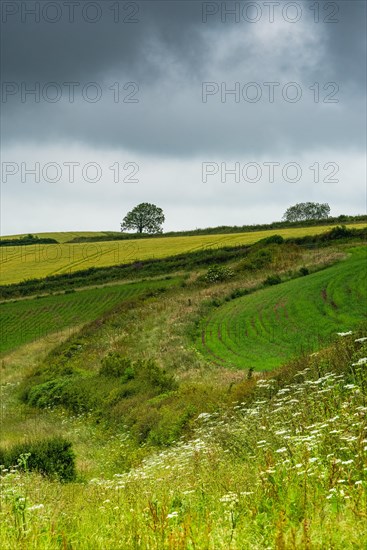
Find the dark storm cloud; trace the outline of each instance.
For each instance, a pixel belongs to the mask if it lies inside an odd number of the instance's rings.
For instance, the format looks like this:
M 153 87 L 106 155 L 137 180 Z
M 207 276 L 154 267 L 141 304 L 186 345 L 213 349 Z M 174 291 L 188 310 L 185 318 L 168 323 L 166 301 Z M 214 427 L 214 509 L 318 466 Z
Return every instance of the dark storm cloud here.
M 366 83 L 366 42 L 367 38 L 366 27 L 366 15 L 367 3 L 362 0 L 350 0 L 336 3 L 340 6 L 339 16 L 340 22 L 336 24 L 329 24 L 326 29 L 326 36 L 328 56 L 329 61 L 337 78 L 346 83 L 350 83 L 361 87 L 360 93 L 364 94 Z M 325 7 L 328 2 L 324 2 Z
M 134 73 L 141 81 L 159 77 L 159 72 L 165 68 L 165 58 L 160 59 L 161 63 L 153 64 L 148 59 L 151 47 L 155 44 L 183 63 L 188 63 L 192 69 L 201 63 L 205 52 L 201 46 L 201 4 L 192 2 L 114 2 L 106 0 L 88 3 L 99 6 L 101 18 L 94 23 L 88 22 L 94 15 L 93 9 L 82 14 L 83 2 L 77 2 L 72 17 L 67 6 L 73 2 L 59 2 L 62 8 L 60 21 L 51 24 L 47 17 L 42 17 L 42 7 L 46 2 L 41 2 L 40 22 L 36 22 L 35 17 L 27 13 L 22 14 L 21 6 L 27 2 L 13 2 L 19 7 L 19 11 L 13 15 L 9 13 L 3 16 L 6 20 L 2 27 L 4 44 L 3 59 L 3 77 L 8 80 L 39 80 L 43 81 L 86 80 L 97 80 L 110 71 L 123 70 Z M 119 4 L 118 16 L 112 8 Z M 34 6 L 37 2 L 29 1 L 27 7 Z M 49 17 L 54 17 L 54 13 L 50 10 Z
M 68 22 L 65 12 L 60 22 L 53 24 L 43 20 L 36 24 L 29 15 L 22 24 L 19 17 L 9 15 L 4 30 L 3 78 L 30 88 L 36 83 L 56 82 L 63 91 L 62 101 L 51 103 L 42 98 L 38 104 L 28 95 L 24 104 L 20 102 L 20 91 L 4 105 L 4 138 L 13 143 L 20 140 L 41 142 L 51 140 L 84 142 L 94 146 L 110 148 L 117 145 L 132 150 L 171 155 L 203 154 L 245 150 L 251 152 L 276 151 L 280 148 L 317 148 L 329 139 L 342 147 L 361 142 L 364 125 L 359 114 L 363 109 L 363 91 L 360 86 L 365 76 L 363 68 L 365 40 L 363 17 L 366 5 L 362 2 L 339 2 L 336 15 L 328 7 L 330 3 L 319 3 L 319 23 L 315 22 L 316 14 L 302 3 L 302 17 L 295 24 L 283 23 L 281 5 L 274 13 L 275 23 L 268 23 L 268 14 L 261 2 L 263 19 L 254 25 L 242 19 L 237 23 L 229 16 L 221 22 L 222 3 L 208 3 L 210 10 L 218 10 L 203 23 L 201 2 L 163 2 L 138 2 L 139 13 L 121 11 L 121 17 L 136 19 L 137 23 L 113 22 L 112 2 L 100 2 L 102 17 L 96 24 L 87 23 L 76 9 L 73 23 Z M 224 105 L 220 94 L 208 98 L 207 104 L 202 103 L 203 81 L 224 82 L 229 90 L 237 80 L 242 84 L 253 80 L 261 85 L 263 97 L 256 105 L 242 100 L 238 106 L 229 95 Z M 139 85 L 138 104 L 114 104 L 111 86 L 117 81 L 123 84 L 132 80 Z M 339 110 L 322 103 L 326 93 L 321 89 L 321 104 L 314 105 L 309 87 L 316 81 L 322 86 L 328 81 L 336 81 Z M 279 91 L 288 81 L 297 81 L 302 89 L 302 100 L 295 104 L 284 101 Z M 91 104 L 81 97 L 80 91 L 87 82 L 97 82 L 103 91 L 102 100 Z M 261 84 L 266 81 L 281 82 L 274 105 L 266 100 L 267 89 Z M 75 103 L 68 102 L 65 82 L 80 82 L 75 89 Z M 266 43 L 266 37 L 280 24 L 284 26 Z M 289 29 L 293 32 L 281 47 L 276 48 Z M 219 42 L 227 50 L 223 56 L 218 55 Z M 340 20 L 334 23 L 324 23 L 324 17 Z M 272 135 L 276 127 L 277 139 Z M 229 39 L 234 33 L 235 41 Z
M 89 144 L 97 148 L 108 149 L 119 146 L 134 152 L 180 157 L 238 154 L 241 158 L 259 153 L 271 156 L 287 152 L 293 155 L 304 149 L 317 151 L 326 144 L 345 149 L 362 144 L 364 140 L 363 101 L 355 99 L 348 116 L 339 116 L 342 109 L 337 105 L 316 105 L 309 100 L 301 105 L 284 104 L 280 109 L 279 103 L 254 105 L 234 104 L 223 105 L 217 97 L 204 110 L 199 93 L 184 95 L 180 98 L 163 97 L 155 90 L 150 97 L 150 102 L 142 102 L 133 106 L 115 106 L 109 102 L 90 105 L 80 101 L 78 105 L 55 109 L 54 105 L 36 106 L 31 111 L 28 106 L 17 106 L 17 116 L 5 117 L 4 122 L 9 142 L 15 143 L 19 137 L 40 143 L 51 141 L 63 143 L 80 142 Z M 39 125 L 37 112 L 44 117 L 45 122 Z
M 173 57 L 176 62 L 199 72 L 206 60 L 208 44 L 203 40 L 203 30 L 215 28 L 216 32 L 225 33 L 235 26 L 242 27 L 244 33 L 249 32 L 253 24 L 243 18 L 243 8 L 249 2 L 226 2 L 172 1 L 114 2 L 107 0 L 94 2 L 101 10 L 100 19 L 94 23 L 87 22 L 86 14 L 94 15 L 93 9 L 83 14 L 83 2 L 77 2 L 70 22 L 70 9 L 66 7 L 73 1 L 59 2 L 61 11 L 60 21 L 52 23 L 48 20 L 56 15 L 52 9 L 47 11 L 49 18 L 42 17 L 42 7 L 52 2 L 41 2 L 40 23 L 36 22 L 32 14 L 24 13 L 22 22 L 22 6 L 26 5 L 28 10 L 38 2 L 29 1 L 2 2 L 3 20 L 2 28 L 3 40 L 3 78 L 17 80 L 37 80 L 98 79 L 111 70 L 123 68 L 138 75 L 141 80 L 157 77 L 160 70 L 164 72 L 166 57 Z M 318 14 L 311 8 L 311 2 L 295 2 L 303 12 L 300 21 L 308 20 L 311 25 L 321 26 L 328 48 L 329 58 L 336 74 L 340 73 L 357 80 L 363 76 L 360 63 L 366 50 L 365 17 L 366 3 L 358 0 L 348 0 L 331 3 L 323 0 L 318 4 Z M 221 13 L 226 3 L 229 10 L 236 4 L 240 5 L 241 17 L 237 24 L 229 14 L 221 23 Z M 165 53 L 157 64 L 153 65 L 148 53 L 152 46 L 158 47 Z M 258 5 L 264 21 L 268 22 L 269 10 L 262 1 L 249 3 Z M 275 24 L 282 19 L 282 5 L 289 3 L 283 0 L 274 9 Z M 212 4 L 218 12 L 206 17 L 203 24 L 203 12 L 210 11 L 204 4 Z M 116 4 L 120 5 L 118 22 L 114 22 L 115 13 L 112 9 Z M 7 4 L 13 4 L 18 8 L 14 14 L 5 9 Z M 323 23 L 325 18 L 330 19 L 330 23 Z M 337 7 L 338 11 L 334 13 L 332 5 Z M 138 7 L 126 9 L 130 5 Z M 316 16 L 320 22 L 315 23 Z

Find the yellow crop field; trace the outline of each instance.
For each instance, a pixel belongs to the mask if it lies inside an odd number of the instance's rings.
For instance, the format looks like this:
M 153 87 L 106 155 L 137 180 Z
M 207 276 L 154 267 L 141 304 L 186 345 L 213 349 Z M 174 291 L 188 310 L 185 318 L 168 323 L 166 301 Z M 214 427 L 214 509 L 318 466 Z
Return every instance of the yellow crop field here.
M 243 233 L 191 236 L 153 238 L 121 241 L 108 241 L 70 244 L 65 241 L 76 236 L 86 234 L 81 232 L 69 233 L 46 233 L 38 235 L 52 237 L 63 242 L 59 244 L 49 244 L 13 246 L 5 246 L 0 248 L 1 258 L 1 273 L 0 284 L 7 284 L 19 282 L 24 280 L 77 271 L 91 267 L 109 266 L 157 258 L 161 258 L 178 254 L 196 251 L 206 248 L 219 248 L 225 246 L 234 246 L 244 244 L 251 244 L 263 238 L 278 234 L 285 238 L 319 234 L 330 229 L 336 224 L 302 228 L 280 229 Z M 365 227 L 366 223 L 360 224 L 349 224 L 348 227 Z M 102 233 L 92 233 L 88 235 L 98 235 Z

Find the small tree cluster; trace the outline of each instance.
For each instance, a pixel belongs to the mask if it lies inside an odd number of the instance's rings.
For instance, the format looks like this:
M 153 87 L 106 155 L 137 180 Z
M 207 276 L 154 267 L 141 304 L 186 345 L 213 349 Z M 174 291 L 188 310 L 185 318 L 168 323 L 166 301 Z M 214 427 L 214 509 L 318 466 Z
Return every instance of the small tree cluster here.
M 310 220 L 314 220 L 327 219 L 330 214 L 330 206 L 326 203 L 319 203 L 308 202 L 304 203 L 298 203 L 295 205 L 288 208 L 283 216 L 283 220 L 291 222 Z

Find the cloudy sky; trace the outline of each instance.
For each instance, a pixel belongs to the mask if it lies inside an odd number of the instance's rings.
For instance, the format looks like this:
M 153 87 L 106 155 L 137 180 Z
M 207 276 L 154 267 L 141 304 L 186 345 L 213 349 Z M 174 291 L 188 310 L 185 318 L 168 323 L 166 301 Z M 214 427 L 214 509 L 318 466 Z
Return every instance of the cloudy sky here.
M 362 1 L 264 1 L 241 2 L 78 0 L 28 2 L 4 0 L 1 4 L 2 16 L 1 233 L 79 230 L 117 230 L 124 215 L 139 202 L 152 202 L 163 208 L 166 216 L 165 231 L 211 226 L 270 222 L 281 218 L 288 205 L 305 201 L 328 202 L 334 215 L 366 212 L 366 3 Z

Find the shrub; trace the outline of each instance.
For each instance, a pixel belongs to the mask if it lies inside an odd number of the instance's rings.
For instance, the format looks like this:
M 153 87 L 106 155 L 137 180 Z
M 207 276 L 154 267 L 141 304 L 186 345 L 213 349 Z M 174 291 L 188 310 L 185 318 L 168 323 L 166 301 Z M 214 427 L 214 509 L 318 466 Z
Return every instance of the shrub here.
M 55 478 L 61 481 L 70 481 L 74 480 L 76 476 L 75 463 L 75 455 L 73 451 L 71 442 L 59 436 L 32 442 L 26 442 L 16 445 L 10 449 L 0 450 L 0 461 L 7 467 L 18 465 L 20 469 L 33 471 L 37 471 L 43 475 Z
M 266 286 L 270 286 L 275 285 L 281 283 L 281 279 L 279 275 L 270 275 L 272 276 L 268 276 L 263 282 L 263 285 Z
M 222 282 L 227 280 L 233 277 L 234 273 L 233 272 L 230 268 L 223 266 L 213 266 L 208 269 L 208 271 L 204 278 L 205 282 L 212 284 L 213 283 Z
M 151 359 L 147 361 L 138 361 L 135 365 L 136 376 L 143 381 L 147 383 L 154 388 L 159 389 L 161 393 L 166 391 L 170 391 L 176 388 L 177 384 L 173 376 L 168 374 L 165 370 L 161 369 L 155 362 L 155 361 Z
M 74 342 L 67 346 L 63 353 L 63 355 L 65 359 L 69 359 L 71 358 L 78 352 L 83 348 L 82 343 L 77 341 L 78 342 Z
M 136 417 L 131 420 L 133 420 L 133 424 L 131 429 L 133 434 L 137 440 L 139 444 L 145 443 L 148 438 L 151 431 L 157 426 L 159 419 L 159 411 L 153 408 L 143 407 L 136 412 Z
M 76 372 L 71 376 L 58 376 L 46 381 L 38 379 L 36 384 L 28 384 L 23 388 L 21 396 L 22 400 L 32 406 L 42 408 L 62 406 L 77 414 L 81 414 L 92 411 L 98 415 L 101 411 L 109 416 L 114 408 L 124 401 L 128 402 L 130 398 L 145 400 L 165 392 L 169 392 L 177 387 L 177 383 L 174 377 L 161 368 L 152 360 L 142 360 L 134 362 L 118 353 L 110 353 L 103 359 L 99 374 Z M 103 375 L 103 383 L 100 382 Z
M 120 402 L 120 401 L 128 398 L 138 394 L 141 389 L 138 380 L 130 380 L 117 387 L 113 388 L 107 397 L 105 403 L 107 407 L 114 406 Z
M 62 404 L 62 397 L 65 387 L 69 384 L 69 379 L 65 377 L 66 378 L 57 378 L 44 383 L 38 384 L 30 388 L 28 388 L 26 394 L 24 394 L 24 399 L 29 405 L 41 408 L 51 407 Z
M 63 406 L 77 414 L 86 412 L 91 410 L 95 410 L 100 401 L 99 389 L 103 390 L 96 383 L 94 378 L 88 376 L 80 377 L 66 377 L 56 378 L 47 382 L 31 387 L 23 397 L 23 398 L 29 405 L 41 408 Z
M 134 378 L 135 376 L 134 368 L 130 359 L 122 356 L 119 352 L 110 352 L 107 356 L 103 358 L 99 374 L 104 376 L 118 378 L 123 377 L 126 381 Z
M 304 267 L 301 267 L 299 271 L 299 273 L 303 276 L 305 276 L 309 274 L 309 272 L 308 268 Z
M 262 240 L 263 243 L 264 241 L 264 244 L 281 244 L 284 242 L 284 238 L 280 235 L 276 235 L 276 234 Z
M 273 258 L 272 254 L 270 249 L 265 248 L 260 248 L 262 249 L 255 250 L 249 255 L 247 259 L 243 261 L 240 265 L 240 269 L 247 270 L 257 270 L 263 268 L 267 266 L 272 262 Z
M 163 407 L 160 411 L 160 415 L 155 425 L 151 428 L 147 439 L 148 443 L 159 446 L 167 446 L 173 444 L 174 441 L 178 440 L 184 430 L 188 425 L 191 419 L 197 417 L 197 410 L 195 406 L 191 405 L 188 405 L 179 412 L 171 409 L 173 407 Z
M 333 227 L 327 235 L 330 240 L 345 238 L 349 237 L 353 234 L 353 230 L 349 229 L 344 225 L 339 226 Z
M 251 292 L 247 289 L 235 289 L 230 295 L 229 299 L 235 299 L 249 294 Z

